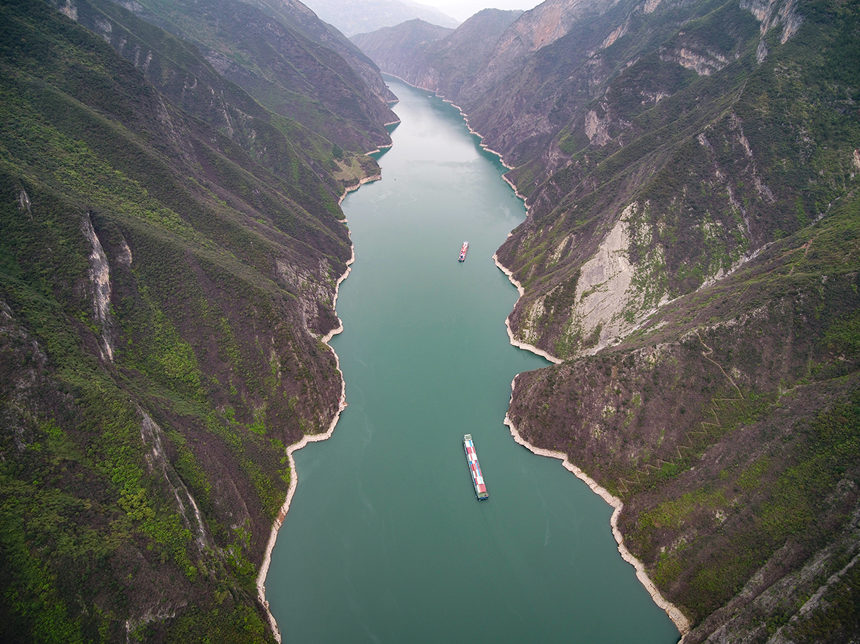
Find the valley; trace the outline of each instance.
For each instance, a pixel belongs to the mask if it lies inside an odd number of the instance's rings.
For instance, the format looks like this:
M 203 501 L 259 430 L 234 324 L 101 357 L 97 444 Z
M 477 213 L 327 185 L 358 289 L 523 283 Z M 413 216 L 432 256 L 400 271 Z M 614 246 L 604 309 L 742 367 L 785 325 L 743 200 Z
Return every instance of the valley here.
M 0 636 L 6 641 L 272 641 L 330 619 L 333 641 L 361 631 L 361 623 L 318 615 L 300 628 L 290 598 L 271 614 L 257 587 L 272 532 L 296 475 L 285 448 L 324 434 L 349 401 L 333 440 L 296 455 L 308 501 L 299 492 L 281 536 L 320 547 L 333 535 L 319 527 L 329 502 L 319 469 L 373 455 L 362 442 L 364 398 L 362 340 L 340 335 L 347 381 L 327 340 L 372 300 L 349 299 L 349 280 L 335 312 L 338 285 L 355 259 L 355 284 L 411 232 L 425 231 L 407 259 L 442 244 L 452 252 L 438 274 L 480 266 L 481 286 L 454 306 L 430 285 L 426 299 L 463 315 L 474 301 L 488 308 L 466 320 L 482 368 L 453 390 L 431 396 L 424 417 L 432 418 L 440 400 L 473 393 L 483 413 L 474 431 L 490 486 L 487 523 L 476 524 L 456 426 L 440 448 L 429 429 L 399 446 L 404 453 L 420 444 L 433 465 L 452 449 L 451 499 L 462 499 L 470 540 L 483 530 L 495 540 L 479 570 L 505 612 L 502 633 L 542 633 L 546 642 L 569 627 L 563 606 L 567 578 L 546 573 L 546 587 L 528 575 L 564 557 L 583 532 L 567 523 L 587 506 L 611 567 L 646 621 L 656 617 L 655 642 L 676 633 L 614 549 L 607 506 L 558 465 L 518 449 L 501 419 L 534 447 L 560 455 L 623 504 L 613 520 L 618 535 L 656 589 L 682 615 L 684 641 L 846 642 L 856 640 L 860 509 L 858 283 L 860 271 L 860 17 L 854 4 L 831 0 L 549 0 L 528 11 L 482 10 L 458 26 L 412 20 L 348 38 L 297 0 L 9 0 L 0 7 L 0 539 Z M 503 168 L 465 134 L 458 144 L 426 131 L 411 164 L 427 171 L 453 149 L 493 166 L 493 220 L 472 203 L 467 235 L 452 203 L 390 238 L 406 216 L 373 229 L 374 199 L 395 189 L 380 164 L 399 118 L 383 72 L 456 105 Z M 386 330 L 379 321 L 361 327 L 418 354 L 390 368 L 393 388 L 459 345 L 456 334 L 423 353 L 418 349 L 448 324 L 413 316 L 404 269 Z M 338 515 L 362 523 L 381 518 L 388 464 L 358 470 L 372 490 Z M 390 533 L 364 525 L 343 568 L 376 561 L 373 537 Z M 470 193 L 471 171 L 447 176 L 461 191 L 432 188 L 424 205 Z M 425 530 L 410 537 L 429 558 L 452 534 Z M 417 96 L 463 128 L 455 109 L 404 85 L 399 94 Z M 439 491 L 438 472 L 416 469 L 421 494 Z M 410 625 L 378 620 L 371 629 L 402 640 Z M 348 223 L 341 205 L 347 192 L 378 178 L 343 203 L 369 206 Z M 518 617 L 519 603 L 501 591 L 519 584 L 533 622 Z M 378 578 L 369 602 L 397 599 Z M 498 204 L 519 203 L 499 176 L 525 199 L 525 215 Z M 555 610 L 529 602 L 551 587 Z M 444 596 L 444 576 L 428 576 L 432 596 Z M 505 316 L 512 344 L 546 355 L 550 363 L 506 345 Z M 286 562 L 285 587 L 304 574 Z M 472 243 L 463 265 L 455 254 L 467 236 Z M 490 571 L 500 569 L 506 582 L 494 588 Z M 438 623 L 426 632 L 451 637 Z

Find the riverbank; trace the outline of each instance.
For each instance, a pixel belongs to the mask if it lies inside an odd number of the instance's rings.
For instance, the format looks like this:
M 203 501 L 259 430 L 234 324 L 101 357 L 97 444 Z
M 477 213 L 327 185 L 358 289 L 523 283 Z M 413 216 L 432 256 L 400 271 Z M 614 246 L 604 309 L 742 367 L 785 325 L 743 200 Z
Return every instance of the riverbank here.
M 593 480 L 578 467 L 569 461 L 566 454 L 536 447 L 524 440 L 506 413 L 504 423 L 508 426 L 515 441 L 536 454 L 561 460 L 564 467 L 588 485 L 590 489 L 614 509 L 610 519 L 611 529 L 622 558 L 634 567 L 637 578 L 647 591 L 657 606 L 664 610 L 679 631 L 683 639 L 690 629 L 690 622 L 679 609 L 664 598 L 646 572 L 643 564 L 624 546 L 623 537 L 618 526 L 618 518 L 623 508 L 623 502 Z M 510 315 L 504 320 L 510 343 L 516 347 L 536 354 L 555 364 L 562 364 L 561 359 L 536 346 L 516 339 L 510 325 Z M 461 107 L 452 102 L 440 97 L 458 110 L 466 123 L 470 133 L 478 137 L 481 148 L 497 156 L 501 164 L 509 170 L 513 167 L 508 165 L 501 154 L 484 144 L 482 135 L 471 127 L 467 116 Z M 514 277 L 513 272 L 500 262 L 495 252 L 492 258 L 498 269 L 505 274 L 516 289 L 520 298 L 524 295 L 524 289 L 521 283 Z M 505 173 L 502 178 L 522 201 L 526 207 L 528 217 L 528 202 Z M 511 399 L 512 401 L 516 377 L 511 384 Z
M 363 185 L 381 180 L 381 172 L 376 174 L 361 178 L 358 182 L 345 187 L 343 192 L 338 200 L 338 204 L 341 204 L 348 194 L 357 190 Z M 381 149 L 377 149 L 376 153 L 382 150 Z M 348 269 L 346 275 L 349 272 Z
M 521 349 L 529 351 L 542 357 L 555 364 L 562 364 L 561 359 L 533 345 L 517 340 L 512 331 L 509 320 L 510 316 L 505 319 L 505 324 L 509 338 L 511 344 Z M 495 253 L 492 258 L 495 264 L 508 278 L 518 291 L 519 297 L 523 296 L 524 290 L 521 284 L 515 278 L 512 272 L 499 261 Z
M 257 580 L 258 599 L 264 608 L 275 638 L 278 642 L 282 641 L 281 634 L 275 618 L 271 611 L 265 596 L 266 591 L 265 582 L 271 563 L 271 556 L 281 527 L 286 517 L 298 483 L 298 475 L 293 454 L 310 443 L 324 441 L 331 437 L 343 411 L 347 406 L 345 390 L 346 383 L 340 367 L 339 357 L 329 343 L 334 336 L 340 334 L 344 328 L 342 322 L 338 316 L 338 326 L 322 337 L 321 341 L 331 349 L 335 359 L 336 367 L 341 379 L 341 390 L 338 408 L 326 432 L 320 434 L 306 435 L 299 441 L 290 445 L 286 449 L 290 470 L 290 483 L 285 500 L 273 524 Z M 351 257 L 346 263 L 346 269 L 339 277 L 336 283 L 332 306 L 335 311 L 341 283 L 351 274 L 351 266 L 355 260 L 355 245 L 351 244 Z M 378 177 L 359 182 L 353 190 L 368 182 L 382 178 Z M 346 190 L 339 202 L 352 190 Z
M 537 455 L 560 459 L 564 467 L 588 485 L 590 489 L 613 508 L 610 520 L 610 526 L 620 554 L 625 561 L 634 567 L 637 579 L 645 588 L 654 603 L 665 612 L 683 637 L 690 629 L 689 621 L 678 608 L 665 599 L 648 576 L 643 565 L 626 547 L 621 533 L 618 527 L 618 520 L 623 506 L 623 502 L 593 480 L 578 467 L 569 461 L 566 454 L 536 447 L 524 440 L 506 413 L 504 422 L 508 426 L 515 441 Z M 417 89 L 430 92 L 458 110 L 466 125 L 470 134 L 479 138 L 479 144 L 482 149 L 496 156 L 503 167 L 510 170 L 511 166 L 506 163 L 502 155 L 485 144 L 482 135 L 470 126 L 468 117 L 461 107 L 441 96 L 433 90 L 417 87 Z M 562 360 L 546 351 L 528 343 L 516 339 L 510 325 L 510 315 L 504 321 L 511 345 L 538 355 L 555 364 L 561 364 Z M 521 283 L 514 277 L 513 272 L 499 261 L 497 254 L 493 254 L 493 260 L 497 268 L 506 275 L 517 290 L 519 297 L 524 296 L 524 289 Z M 503 179 L 523 202 L 528 211 L 528 202 L 505 173 L 501 175 Z M 516 377 L 511 385 L 511 398 L 512 400 Z M 398 80 L 415 87 L 402 79 Z
M 431 93 L 445 103 L 457 109 L 460 115 L 465 123 L 470 134 L 478 138 L 479 147 L 483 150 L 497 157 L 501 165 L 508 171 L 515 167 L 507 163 L 502 153 L 490 148 L 484 141 L 484 136 L 478 131 L 472 127 L 468 115 L 461 106 L 446 98 L 435 90 L 422 87 L 413 84 L 399 76 L 387 72 L 383 72 L 383 77 L 387 76 L 394 78 L 407 85 L 419 90 Z M 519 199 L 528 207 L 527 197 L 520 193 L 516 185 L 508 178 L 506 173 L 502 173 L 502 178 L 511 188 Z
M 666 612 L 680 633 L 682 643 L 684 638 L 690 630 L 690 622 L 682 612 L 673 604 L 664 598 L 647 574 L 643 564 L 628 550 L 624 544 L 623 536 L 618 527 L 618 519 L 623 508 L 623 502 L 601 486 L 578 467 L 570 462 L 565 453 L 536 447 L 532 445 L 522 437 L 507 413 L 503 422 L 509 429 L 514 441 L 537 455 L 561 460 L 563 467 L 585 483 L 592 491 L 603 499 L 613 510 L 610 520 L 611 530 L 617 544 L 618 550 L 624 560 L 635 568 L 637 578 L 649 594 L 656 605 Z M 516 376 L 511 384 L 511 401 L 516 385 Z

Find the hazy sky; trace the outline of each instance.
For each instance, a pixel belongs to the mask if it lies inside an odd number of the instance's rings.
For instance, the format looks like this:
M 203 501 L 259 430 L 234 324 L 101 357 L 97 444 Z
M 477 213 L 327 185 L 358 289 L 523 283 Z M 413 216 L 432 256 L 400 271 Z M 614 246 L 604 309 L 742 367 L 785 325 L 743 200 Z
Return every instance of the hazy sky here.
M 539 4 L 544 0 L 415 0 L 416 3 L 435 7 L 454 18 L 461 21 L 466 19 L 484 8 L 492 7 L 502 9 L 530 9 Z

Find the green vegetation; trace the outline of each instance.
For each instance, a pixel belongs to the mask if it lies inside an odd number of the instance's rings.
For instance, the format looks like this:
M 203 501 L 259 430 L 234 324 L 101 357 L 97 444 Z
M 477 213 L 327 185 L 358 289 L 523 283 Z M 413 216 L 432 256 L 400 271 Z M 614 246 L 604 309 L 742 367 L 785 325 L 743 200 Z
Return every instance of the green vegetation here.
M 860 202 L 854 193 L 834 202 L 827 217 L 776 243 L 732 276 L 665 306 L 638 333 L 612 349 L 519 378 L 511 413 L 518 428 L 538 444 L 566 448 L 572 459 L 626 502 L 620 525 L 629 548 L 643 560 L 659 587 L 697 623 L 720 612 L 758 573 L 766 582 L 753 593 L 779 593 L 764 600 L 761 607 L 745 611 L 740 629 L 753 629 L 762 622 L 771 634 L 781 627 L 832 635 L 834 641 L 851 629 L 856 616 L 844 609 L 852 597 L 850 587 L 841 580 L 830 588 L 832 602 L 822 603 L 798 622 L 790 620 L 805 600 L 848 562 L 839 552 L 854 542 L 850 518 L 856 510 L 860 485 L 860 408 L 857 275 L 860 268 Z M 832 632 L 823 627 L 822 614 L 836 618 Z M 800 578 L 798 570 L 808 564 L 814 571 Z M 768 590 L 771 584 L 784 578 L 780 591 Z
M 353 177 L 376 168 L 374 161 L 357 157 L 353 149 L 369 135 L 344 140 L 338 130 L 317 131 L 267 109 L 214 71 L 195 48 L 109 2 L 76 2 L 77 20 L 99 30 L 108 22 L 127 56 L 138 47 L 150 54 L 141 70 L 119 57 L 102 38 L 69 21 L 46 4 L 20 0 L 0 7 L 0 330 L 0 413 L 7 429 L 0 440 L 0 569 L 5 581 L 0 596 L 0 636 L 5 641 L 90 641 L 147 640 L 267 641 L 273 639 L 255 589 L 257 566 L 291 478 L 284 446 L 330 421 L 341 387 L 332 355 L 316 338 L 337 324 L 332 310 L 307 319 L 302 312 L 331 302 L 334 275 L 340 274 L 351 249 L 337 202 L 343 180 L 333 176 L 337 157 L 351 160 Z M 83 230 L 90 222 L 107 260 L 110 294 L 107 320 L 95 318 L 92 245 Z M 363 122 L 340 115 L 336 127 L 363 132 Z M 354 74 L 328 54 L 331 73 Z
M 860 147 L 860 127 L 852 116 L 860 79 L 855 66 L 844 63 L 859 59 L 856 12 L 835 1 L 821 0 L 797 9 L 802 18 L 797 34 L 782 44 L 780 26 L 766 35 L 767 57 L 758 61 L 760 36 L 756 18 L 735 3 L 712 2 L 673 8 L 625 21 L 625 35 L 598 56 L 608 72 L 578 70 L 547 59 L 534 82 L 527 82 L 534 104 L 557 96 L 549 126 L 554 130 L 553 149 L 570 156 L 547 167 L 543 144 L 524 144 L 510 152 L 519 165 L 511 174 L 532 205 L 532 221 L 518 229 L 500 250 L 500 256 L 525 286 L 526 294 L 518 307 L 524 310 L 536 301 L 557 291 L 594 253 L 597 243 L 624 213 L 632 241 L 625 253 L 635 269 L 621 317 L 633 327 L 659 303 L 691 292 L 731 270 L 773 240 L 785 238 L 828 213 L 831 205 L 858 185 L 853 152 Z M 585 313 L 577 306 L 536 320 L 514 313 L 514 330 L 547 350 L 576 351 L 569 324 Z M 717 67 L 703 76 L 677 64 L 682 51 Z M 578 244 L 559 261 L 546 251 L 570 233 L 576 233 Z M 568 42 L 553 44 L 572 61 L 582 54 L 571 35 Z M 472 122 L 494 131 L 503 125 L 479 110 Z M 586 95 L 561 96 L 579 81 L 595 88 Z M 583 137 L 596 119 L 605 134 Z M 491 89 L 483 100 L 502 100 Z

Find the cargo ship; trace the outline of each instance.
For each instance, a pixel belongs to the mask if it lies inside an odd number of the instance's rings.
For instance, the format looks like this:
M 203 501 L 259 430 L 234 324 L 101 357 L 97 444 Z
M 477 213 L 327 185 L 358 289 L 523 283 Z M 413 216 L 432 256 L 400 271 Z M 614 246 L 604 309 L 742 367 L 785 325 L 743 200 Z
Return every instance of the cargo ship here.
M 469 241 L 464 241 L 461 247 L 458 260 L 460 263 L 465 261 L 469 246 Z
M 473 440 L 470 434 L 464 434 L 463 443 L 469 469 L 476 495 L 478 500 L 485 500 L 489 497 L 478 460 Z

